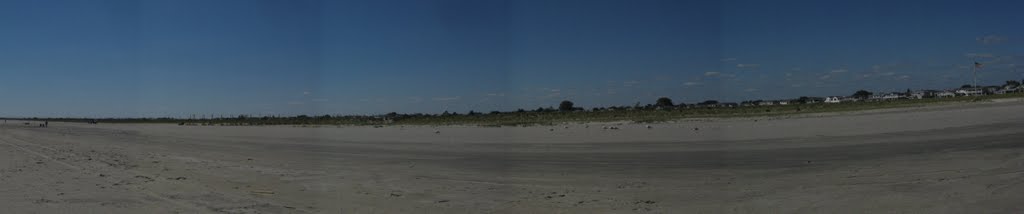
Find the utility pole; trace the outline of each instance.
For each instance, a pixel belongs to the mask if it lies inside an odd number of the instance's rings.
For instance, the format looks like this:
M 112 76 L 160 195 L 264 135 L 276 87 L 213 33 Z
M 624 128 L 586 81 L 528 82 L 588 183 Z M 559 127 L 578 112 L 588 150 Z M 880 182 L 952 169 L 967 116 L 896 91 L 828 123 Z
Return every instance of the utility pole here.
M 977 86 L 977 65 L 975 65 L 972 69 L 973 77 L 973 81 L 972 86 L 976 88 Z
M 977 68 L 979 64 L 978 63 L 974 57 L 972 57 L 973 64 L 972 68 L 973 78 L 973 82 L 972 87 L 977 88 Z

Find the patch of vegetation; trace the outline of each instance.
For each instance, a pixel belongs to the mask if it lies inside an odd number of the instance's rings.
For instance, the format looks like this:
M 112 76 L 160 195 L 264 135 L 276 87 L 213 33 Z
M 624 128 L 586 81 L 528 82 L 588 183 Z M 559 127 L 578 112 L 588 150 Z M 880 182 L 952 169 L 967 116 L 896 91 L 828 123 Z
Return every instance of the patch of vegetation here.
M 23 120 L 40 120 L 74 122 L 125 123 L 169 123 L 187 126 L 244 126 L 289 125 L 301 127 L 316 127 L 326 125 L 372 125 L 376 126 L 399 125 L 474 125 L 488 127 L 550 125 L 568 123 L 625 121 L 644 123 L 652 123 L 691 118 L 710 118 L 776 116 L 813 113 L 856 111 L 877 109 L 915 107 L 945 103 L 988 101 L 994 99 L 1024 97 L 1024 93 L 962 97 L 917 99 L 903 99 L 883 101 L 870 101 L 835 103 L 806 103 L 796 100 L 788 105 L 752 106 L 735 106 L 725 107 L 717 106 L 719 102 L 712 100 L 702 102 L 696 105 L 671 105 L 672 101 L 667 98 L 659 98 L 654 104 L 644 106 L 636 105 L 631 107 L 621 106 L 594 108 L 587 110 L 577 107 L 570 101 L 561 102 L 558 109 L 540 108 L 532 111 L 520 110 L 508 112 L 491 112 L 487 114 L 472 112 L 465 114 L 454 112 L 446 112 L 439 114 L 404 114 L 392 113 L 375 116 L 347 116 L 337 115 L 277 117 L 272 116 L 256 117 L 245 115 L 207 119 L 152 118 L 105 118 L 101 119 L 83 118 L 17 118 Z M 869 93 L 859 92 L 854 95 L 870 96 Z

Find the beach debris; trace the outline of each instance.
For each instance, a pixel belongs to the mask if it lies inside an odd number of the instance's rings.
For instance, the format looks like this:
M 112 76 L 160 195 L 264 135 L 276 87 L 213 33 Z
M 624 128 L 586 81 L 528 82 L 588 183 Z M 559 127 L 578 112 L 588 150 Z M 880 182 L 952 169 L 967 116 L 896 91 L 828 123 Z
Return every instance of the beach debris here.
M 553 127 L 552 129 L 549 129 L 549 131 L 554 131 Z
M 648 129 L 652 129 L 653 127 L 650 125 L 646 125 L 647 130 Z
M 253 194 L 271 195 L 275 194 L 275 192 L 274 191 L 266 190 L 251 190 L 253 191 L 249 191 Z
M 698 131 L 699 129 L 700 128 L 696 127 L 695 126 L 694 131 Z
M 440 201 L 436 201 L 436 203 L 445 203 L 450 201 L 448 200 L 438 200 Z
M 654 204 L 658 202 L 654 201 L 648 200 L 641 201 L 637 200 L 639 201 L 634 202 L 634 204 Z
M 433 132 L 436 134 L 440 134 L 440 133 L 439 129 L 438 131 Z

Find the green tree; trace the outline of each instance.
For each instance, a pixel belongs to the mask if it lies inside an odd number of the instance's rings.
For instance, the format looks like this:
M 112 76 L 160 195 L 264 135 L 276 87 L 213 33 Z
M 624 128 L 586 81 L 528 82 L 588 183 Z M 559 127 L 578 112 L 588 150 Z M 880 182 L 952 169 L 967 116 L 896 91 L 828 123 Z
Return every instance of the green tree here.
M 566 100 L 563 100 L 559 105 L 558 109 L 561 111 L 570 111 L 574 110 L 574 103 L 570 101 Z
M 806 96 L 803 96 L 799 97 L 796 101 L 796 102 L 801 104 L 805 104 L 809 102 L 810 102 L 810 98 Z
M 705 105 L 712 105 L 720 103 L 716 100 L 707 100 L 705 101 L 700 103 L 700 104 Z
M 1020 84 L 1022 83 L 1015 80 L 1010 80 L 1005 82 L 1007 83 L 1006 84 L 1004 84 L 1004 88 L 1005 86 L 1016 87 L 1022 85 Z
M 670 98 L 666 97 L 661 97 L 656 100 L 655 106 L 662 107 L 669 107 L 674 106 L 674 105 L 673 101 Z
M 866 99 L 872 95 L 873 95 L 873 93 L 865 90 L 857 90 L 852 96 L 852 97 L 860 99 Z

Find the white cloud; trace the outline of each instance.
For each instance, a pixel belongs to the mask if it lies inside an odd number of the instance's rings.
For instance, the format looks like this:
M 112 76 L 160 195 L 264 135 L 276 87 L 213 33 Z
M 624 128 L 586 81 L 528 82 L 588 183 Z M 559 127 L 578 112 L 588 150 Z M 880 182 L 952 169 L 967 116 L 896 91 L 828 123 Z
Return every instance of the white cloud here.
M 986 45 L 1000 44 L 1008 40 L 1005 36 L 995 35 L 985 35 L 987 36 L 978 37 L 977 36 L 976 41 Z
M 895 72 L 884 72 L 886 73 L 881 73 L 882 76 L 890 76 L 895 75 Z
M 559 92 L 553 92 L 555 93 L 550 93 L 546 95 L 541 97 L 542 98 L 552 98 L 560 96 L 562 94 Z
M 687 86 L 693 86 L 702 85 L 702 83 L 698 82 L 685 82 L 684 85 Z
M 489 93 L 485 95 L 488 96 L 492 96 L 503 97 L 506 95 L 503 93 Z
M 846 69 L 834 69 L 829 72 L 834 74 L 837 73 L 845 73 L 849 71 Z
M 305 91 L 301 93 L 305 96 L 307 96 L 311 95 L 311 92 L 307 91 Z
M 822 76 L 820 76 L 819 79 L 822 80 L 826 80 L 831 78 L 832 76 L 828 74 Z
M 965 57 L 972 58 L 990 58 L 994 57 L 994 55 L 990 53 L 967 53 L 966 52 Z
M 712 71 L 710 72 L 706 72 L 705 71 L 704 76 L 717 76 L 721 74 L 720 72 L 716 72 Z
M 758 64 L 737 64 L 736 67 L 741 68 L 755 68 L 761 66 Z
M 911 77 L 908 75 L 903 75 L 898 77 L 894 78 L 897 80 L 903 80 L 908 79 Z
M 435 101 L 449 101 L 458 100 L 462 98 L 458 96 L 457 96 L 453 97 L 437 97 L 432 99 Z

